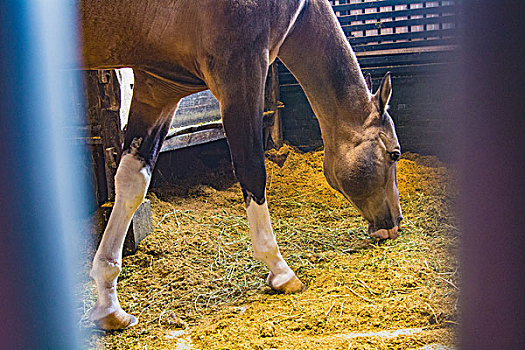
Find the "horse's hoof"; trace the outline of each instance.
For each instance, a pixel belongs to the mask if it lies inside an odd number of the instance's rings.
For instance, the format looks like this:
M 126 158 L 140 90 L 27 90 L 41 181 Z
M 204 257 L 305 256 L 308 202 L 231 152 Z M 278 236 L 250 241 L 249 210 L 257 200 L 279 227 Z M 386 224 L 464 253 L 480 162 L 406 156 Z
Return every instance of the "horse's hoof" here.
M 137 318 L 132 315 L 128 314 L 120 309 L 105 316 L 99 319 L 93 320 L 93 321 L 98 328 L 109 331 L 114 330 L 123 329 L 131 327 L 137 324 L 138 322 Z
M 278 285 L 274 285 L 273 281 L 274 281 L 275 276 L 271 271 L 267 278 L 266 282 L 269 287 L 278 292 L 283 293 L 289 294 L 294 293 L 299 293 L 305 291 L 308 287 L 300 281 L 295 274 L 287 281 Z

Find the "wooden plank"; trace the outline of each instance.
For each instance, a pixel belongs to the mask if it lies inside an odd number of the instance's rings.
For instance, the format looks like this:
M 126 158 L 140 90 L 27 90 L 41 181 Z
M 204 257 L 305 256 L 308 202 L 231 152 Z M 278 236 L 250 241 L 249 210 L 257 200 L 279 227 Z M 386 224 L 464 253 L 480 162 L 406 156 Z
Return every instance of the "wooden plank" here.
M 378 76 L 383 77 L 389 70 L 395 77 L 417 76 L 434 75 L 438 75 L 443 73 L 450 65 L 446 63 L 434 63 L 430 64 L 399 66 L 384 66 L 380 67 L 364 68 L 363 71 L 372 74 L 372 76 Z
M 401 74 L 405 75 L 409 70 L 413 69 L 414 73 L 432 70 L 429 66 L 435 64 L 441 67 L 452 62 L 456 59 L 456 55 L 452 48 L 454 47 L 449 47 L 448 50 L 422 52 L 414 51 L 410 53 L 406 53 L 402 51 L 392 51 L 396 54 L 386 55 L 381 52 L 372 52 L 373 55 L 365 55 L 361 57 L 358 54 L 358 60 L 360 65 L 363 69 L 374 73 L 379 72 L 384 72 L 386 68 L 390 70 L 395 74 Z M 280 68 L 280 77 L 281 87 L 292 86 L 298 84 L 294 76 L 283 65 Z
M 347 4 L 333 5 L 332 7 L 334 11 L 342 11 L 361 10 L 369 8 L 374 8 L 394 6 L 415 4 L 430 3 L 434 3 L 438 1 L 434 0 L 383 0 L 381 1 L 370 1 L 361 3 Z
M 210 129 L 222 128 L 222 121 L 211 121 L 211 122 L 194 125 L 187 126 L 185 127 L 175 128 L 170 130 L 165 138 L 167 140 L 175 136 L 181 135 L 203 130 Z
M 435 52 L 406 53 L 398 54 L 394 54 L 388 55 L 384 54 L 371 56 L 362 56 L 358 58 L 359 63 L 361 67 L 365 67 L 381 65 L 411 65 L 434 63 L 443 63 L 452 61 L 454 59 L 454 55 L 452 51 L 439 51 Z
M 383 21 L 377 20 L 376 22 L 363 24 L 354 24 L 342 25 L 343 31 L 348 34 L 348 33 L 369 30 L 391 28 L 406 27 L 410 26 L 436 24 L 455 24 L 456 15 L 443 15 L 445 16 L 433 17 L 428 17 L 422 18 L 401 20 Z
M 135 213 L 131 224 L 125 239 L 123 251 L 123 256 L 134 254 L 137 250 L 139 243 L 151 233 L 153 233 L 154 228 L 153 227 L 152 219 L 151 204 L 149 200 L 145 199 L 141 204 Z
M 161 149 L 161 152 L 171 151 L 183 148 L 201 144 L 218 140 L 226 138 L 224 132 L 223 127 L 211 129 L 198 131 L 186 134 L 178 135 L 165 140 Z
M 437 46 L 453 46 L 457 45 L 457 40 L 454 36 L 449 38 L 431 39 L 428 38 L 415 41 L 407 41 L 387 43 L 376 44 L 372 44 L 354 45 L 352 46 L 356 54 L 363 51 L 372 52 L 378 55 L 379 51 L 386 50 L 400 49 L 413 48 Z
M 402 53 L 387 55 L 382 53 L 378 54 L 377 53 L 372 56 L 358 56 L 358 60 L 361 68 L 384 66 L 394 67 L 395 66 L 401 66 L 429 64 L 440 64 L 453 62 L 455 60 L 456 56 L 454 51 L 439 51 L 433 52 L 424 52 Z M 280 72 L 280 80 L 282 85 L 296 82 L 295 78 L 288 70 Z
M 446 63 L 433 63 L 431 64 L 412 65 L 398 66 L 382 66 L 366 68 L 363 68 L 363 71 L 371 73 L 374 76 L 383 76 L 388 70 L 396 77 L 410 76 L 423 75 L 434 75 L 439 74 L 445 70 L 449 65 Z M 288 92 L 302 89 L 299 84 L 299 83 L 294 80 L 294 82 L 290 82 L 286 84 L 281 83 L 280 88 L 282 92 Z
M 402 40 L 404 41 L 414 39 L 424 39 L 428 37 L 434 37 L 438 38 L 443 37 L 454 37 L 456 33 L 456 28 L 449 28 L 451 29 L 428 30 L 416 32 L 402 33 L 388 34 L 372 35 L 364 37 L 350 37 L 348 38 L 352 46 L 365 45 L 371 42 L 392 41 L 398 41 Z
M 382 18 L 388 18 L 403 17 L 419 15 L 430 15 L 453 14 L 457 12 L 457 6 L 453 5 L 447 5 L 449 6 L 427 7 L 425 8 L 409 9 L 388 11 L 359 14 L 347 15 L 338 16 L 337 18 L 341 24 L 351 24 L 351 22 L 371 20 L 376 20 Z
M 424 53 L 428 52 L 431 53 L 445 51 L 453 51 L 457 49 L 457 45 L 439 45 L 441 46 L 418 47 L 403 48 L 386 50 L 376 51 L 360 51 L 355 53 L 359 60 L 361 57 L 374 56 L 388 55 L 401 54 Z

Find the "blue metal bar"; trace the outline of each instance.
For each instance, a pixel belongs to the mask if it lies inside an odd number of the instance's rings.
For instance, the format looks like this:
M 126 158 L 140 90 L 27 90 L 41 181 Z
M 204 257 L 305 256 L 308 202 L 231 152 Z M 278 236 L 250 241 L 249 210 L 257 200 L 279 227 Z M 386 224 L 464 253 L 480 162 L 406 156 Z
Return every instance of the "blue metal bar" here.
M 79 349 L 79 338 L 73 311 L 71 260 L 68 255 L 73 253 L 71 245 L 76 229 L 73 219 L 78 216 L 86 194 L 83 178 L 71 165 L 80 164 L 78 156 L 65 143 L 64 126 L 70 123 L 74 114 L 71 108 L 72 95 L 77 92 L 65 83 L 65 66 L 74 62 L 76 34 L 74 24 L 75 2 L 64 0 L 19 0 L 0 2 L 0 259 L 0 344 L 3 349 Z

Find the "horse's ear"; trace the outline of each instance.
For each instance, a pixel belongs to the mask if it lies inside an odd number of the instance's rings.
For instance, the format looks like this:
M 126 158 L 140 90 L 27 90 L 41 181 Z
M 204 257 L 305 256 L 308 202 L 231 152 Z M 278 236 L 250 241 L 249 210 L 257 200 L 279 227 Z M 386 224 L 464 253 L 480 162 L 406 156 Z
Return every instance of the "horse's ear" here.
M 365 76 L 366 85 L 367 85 L 369 91 L 372 92 L 372 78 L 370 73 L 366 73 Z
M 374 98 L 376 100 L 381 116 L 385 112 L 388 106 L 392 93 L 391 77 L 391 73 L 387 72 L 383 78 L 379 88 L 377 92 L 375 93 Z

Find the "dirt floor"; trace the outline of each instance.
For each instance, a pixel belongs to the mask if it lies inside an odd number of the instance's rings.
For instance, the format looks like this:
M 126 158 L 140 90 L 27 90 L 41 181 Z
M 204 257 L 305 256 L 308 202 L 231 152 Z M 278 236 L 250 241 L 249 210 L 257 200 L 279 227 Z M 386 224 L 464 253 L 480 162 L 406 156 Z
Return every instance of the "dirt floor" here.
M 118 284 L 120 300 L 124 310 L 139 317 L 139 324 L 131 329 L 107 333 L 94 329 L 87 319 L 87 312 L 95 300 L 94 283 L 89 281 L 82 286 L 81 326 L 85 332 L 86 347 L 92 349 L 434 349 L 425 345 L 438 344 L 444 349 L 454 348 L 458 313 L 458 263 L 457 259 L 458 233 L 452 210 L 455 198 L 453 173 L 435 158 L 406 153 L 398 163 L 398 181 L 404 214 L 403 229 L 398 240 L 378 242 L 367 237 L 366 223 L 346 200 L 327 185 L 322 173 L 322 152 L 301 153 L 285 145 L 279 152 L 268 153 L 268 199 L 275 233 L 284 257 L 309 289 L 298 295 L 277 295 L 264 285 L 267 269 L 252 258 L 250 241 L 241 192 L 237 184 L 215 188 L 205 185 L 158 190 L 148 195 L 152 203 L 155 231 L 142 242 L 136 254 L 125 258 Z

